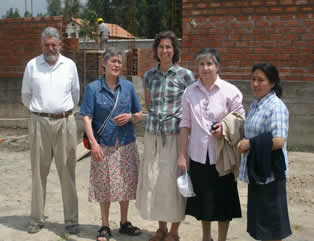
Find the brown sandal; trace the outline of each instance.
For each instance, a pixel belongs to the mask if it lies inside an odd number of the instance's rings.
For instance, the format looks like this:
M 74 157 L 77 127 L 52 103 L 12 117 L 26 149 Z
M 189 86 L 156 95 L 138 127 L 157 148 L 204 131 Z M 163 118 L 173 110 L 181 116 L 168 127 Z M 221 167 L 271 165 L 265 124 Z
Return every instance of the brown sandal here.
M 154 235 L 149 241 L 164 241 L 165 237 L 167 236 L 168 230 L 164 230 L 160 228 L 159 227 Z
M 179 241 L 180 239 L 181 238 L 177 235 L 179 234 L 168 233 L 165 238 L 164 241 Z

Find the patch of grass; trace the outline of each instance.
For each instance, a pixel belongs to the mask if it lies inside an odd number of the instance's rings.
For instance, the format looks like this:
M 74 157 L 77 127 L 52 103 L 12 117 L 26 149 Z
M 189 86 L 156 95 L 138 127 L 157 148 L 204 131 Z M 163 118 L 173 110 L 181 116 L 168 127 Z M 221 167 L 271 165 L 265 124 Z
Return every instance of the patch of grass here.
M 295 146 L 289 145 L 287 145 L 287 151 L 290 152 L 298 152 L 299 150 L 299 148 Z
M 61 239 L 57 240 L 60 241 L 76 241 L 74 239 L 70 238 L 71 234 L 67 233 L 66 233 L 62 235 L 61 234 Z
M 292 224 L 292 228 L 294 231 L 298 231 L 302 230 L 303 226 L 298 224 Z

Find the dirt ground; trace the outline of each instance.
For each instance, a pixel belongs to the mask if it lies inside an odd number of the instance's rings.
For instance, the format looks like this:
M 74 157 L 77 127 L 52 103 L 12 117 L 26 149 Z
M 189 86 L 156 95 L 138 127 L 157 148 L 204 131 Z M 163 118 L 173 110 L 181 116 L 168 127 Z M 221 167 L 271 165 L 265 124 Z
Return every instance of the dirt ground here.
M 29 220 L 31 191 L 31 176 L 29 152 L 27 130 L 23 129 L 0 129 L 0 140 L 4 139 L 0 146 L 0 241 L 73 241 L 94 240 L 100 224 L 100 216 L 99 205 L 87 202 L 89 170 L 90 158 L 86 157 L 77 163 L 77 186 L 79 198 L 79 211 L 81 232 L 77 235 L 71 235 L 65 232 L 63 222 L 63 210 L 59 182 L 55 166 L 53 163 L 48 179 L 46 206 L 46 212 L 47 220 L 44 228 L 38 234 L 30 234 L 26 232 Z M 290 174 L 287 184 L 290 220 L 294 235 L 285 240 L 294 241 L 314 241 L 314 153 L 289 152 Z M 129 240 L 148 241 L 157 227 L 156 222 L 143 220 L 139 215 L 132 200 L 129 211 L 129 220 L 144 230 L 143 234 L 132 238 L 118 234 L 118 227 L 120 219 L 119 206 L 116 202 L 112 204 L 110 212 L 110 225 L 113 230 L 113 240 L 125 241 Z M 229 231 L 228 240 L 243 241 L 253 240 L 246 232 L 247 185 L 239 181 L 238 185 L 241 202 L 243 218 L 232 221 Z M 180 228 L 181 241 L 201 241 L 201 230 L 200 223 L 193 218 L 187 216 Z M 138 137 L 137 142 L 141 156 L 143 151 L 143 138 Z M 212 224 L 213 239 L 217 241 L 217 223 Z

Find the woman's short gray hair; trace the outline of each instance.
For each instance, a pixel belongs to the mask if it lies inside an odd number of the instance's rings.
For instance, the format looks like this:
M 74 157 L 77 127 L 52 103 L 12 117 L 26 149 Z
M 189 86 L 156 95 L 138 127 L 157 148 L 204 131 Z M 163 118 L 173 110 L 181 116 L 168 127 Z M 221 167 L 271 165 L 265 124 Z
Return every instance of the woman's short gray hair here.
M 215 64 L 217 67 L 219 66 L 221 61 L 218 53 L 215 48 L 203 48 L 197 53 L 196 57 L 196 61 L 198 65 L 199 63 L 199 61 L 205 58 L 207 58 L 212 59 Z
M 51 38 L 54 37 L 56 38 L 58 43 L 60 43 L 60 34 L 58 30 L 56 28 L 52 27 L 47 27 L 42 31 L 41 36 L 41 41 L 42 41 L 47 38 Z
M 106 48 L 104 53 L 103 54 L 103 59 L 105 63 L 110 57 L 120 55 L 123 59 L 123 52 L 113 47 L 110 47 Z

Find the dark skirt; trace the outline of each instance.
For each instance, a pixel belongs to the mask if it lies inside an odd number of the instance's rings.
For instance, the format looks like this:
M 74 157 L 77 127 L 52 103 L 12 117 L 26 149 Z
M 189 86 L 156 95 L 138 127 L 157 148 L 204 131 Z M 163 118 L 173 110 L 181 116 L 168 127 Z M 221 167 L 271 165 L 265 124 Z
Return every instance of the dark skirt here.
M 292 234 L 290 224 L 288 213 L 287 201 L 286 192 L 286 180 L 278 180 L 265 185 L 248 184 L 248 197 L 247 220 L 247 231 L 254 239 L 259 240 L 280 240 L 285 238 Z
M 196 196 L 187 199 L 186 215 L 194 216 L 197 220 L 208 221 L 229 221 L 233 218 L 241 218 L 241 210 L 237 186 L 233 173 L 220 177 L 216 169 L 216 165 L 210 165 L 208 158 L 206 164 L 203 164 L 190 160 L 190 173 L 191 179 Z

